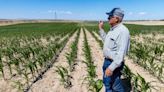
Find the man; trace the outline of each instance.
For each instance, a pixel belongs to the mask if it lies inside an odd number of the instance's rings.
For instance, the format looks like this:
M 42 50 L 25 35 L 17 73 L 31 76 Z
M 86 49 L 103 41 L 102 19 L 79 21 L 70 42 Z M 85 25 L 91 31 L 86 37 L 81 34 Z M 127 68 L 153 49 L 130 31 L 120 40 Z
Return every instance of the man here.
M 104 57 L 103 74 L 103 84 L 104 82 L 106 92 L 124 92 L 124 90 L 123 86 L 121 82 L 120 75 L 121 77 L 121 70 L 123 69 L 124 63 L 124 58 L 128 51 L 130 44 L 130 39 L 129 30 L 121 23 L 123 19 L 124 15 L 124 12 L 119 8 L 114 8 L 113 10 L 108 13 L 106 13 L 109 17 L 108 16 L 108 21 L 111 27 L 109 32 L 106 34 L 104 31 L 103 27 L 103 23 L 101 20 L 99 23 L 99 30 L 100 35 L 104 42 L 103 51 Z

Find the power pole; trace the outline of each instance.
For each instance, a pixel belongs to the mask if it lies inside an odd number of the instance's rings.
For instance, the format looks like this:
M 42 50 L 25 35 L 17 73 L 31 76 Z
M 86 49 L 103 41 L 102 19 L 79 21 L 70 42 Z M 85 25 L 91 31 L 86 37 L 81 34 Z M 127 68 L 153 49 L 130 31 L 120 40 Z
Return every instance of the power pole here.
M 57 20 L 57 15 L 56 11 L 54 12 L 55 16 L 55 20 Z

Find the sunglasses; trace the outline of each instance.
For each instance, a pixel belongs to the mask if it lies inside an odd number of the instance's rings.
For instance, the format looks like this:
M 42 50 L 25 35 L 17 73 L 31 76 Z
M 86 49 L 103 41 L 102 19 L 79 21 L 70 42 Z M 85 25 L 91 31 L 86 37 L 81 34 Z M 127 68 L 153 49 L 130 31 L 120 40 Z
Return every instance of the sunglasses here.
M 108 19 L 109 20 L 112 18 L 114 18 L 114 16 L 109 16 Z

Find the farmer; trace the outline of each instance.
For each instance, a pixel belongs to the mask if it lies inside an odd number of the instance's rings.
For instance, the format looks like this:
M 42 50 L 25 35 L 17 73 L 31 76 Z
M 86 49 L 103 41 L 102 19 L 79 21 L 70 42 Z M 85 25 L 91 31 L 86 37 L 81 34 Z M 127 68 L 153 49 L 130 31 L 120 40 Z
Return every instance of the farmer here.
M 121 82 L 120 75 L 121 77 L 121 70 L 123 69 L 124 63 L 124 58 L 128 51 L 130 44 L 130 39 L 129 30 L 121 23 L 123 19 L 124 15 L 124 11 L 119 8 L 114 8 L 113 10 L 107 13 L 106 13 L 109 17 L 108 16 L 108 21 L 111 27 L 109 32 L 106 34 L 104 31 L 103 27 L 103 23 L 104 22 L 100 21 L 98 27 L 99 25 L 99 30 L 100 35 L 103 40 L 104 44 L 103 49 L 104 58 L 103 71 L 103 84 L 104 82 L 106 92 L 124 92 L 124 90 L 123 86 Z

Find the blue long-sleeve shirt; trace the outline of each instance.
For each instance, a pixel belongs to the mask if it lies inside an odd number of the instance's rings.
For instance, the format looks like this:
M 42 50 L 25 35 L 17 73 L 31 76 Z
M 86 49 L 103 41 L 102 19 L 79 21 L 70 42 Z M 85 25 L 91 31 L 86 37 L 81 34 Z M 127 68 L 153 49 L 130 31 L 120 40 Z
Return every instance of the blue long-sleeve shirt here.
M 103 40 L 104 43 L 103 50 L 104 57 L 113 59 L 113 62 L 109 66 L 108 68 L 112 71 L 113 71 L 118 67 L 119 67 L 124 60 L 125 55 L 126 55 L 129 50 L 130 44 L 130 37 L 129 30 L 121 23 L 119 24 L 118 24 L 110 29 L 110 31 L 106 34 L 102 28 L 99 32 L 100 34 L 100 35 Z

